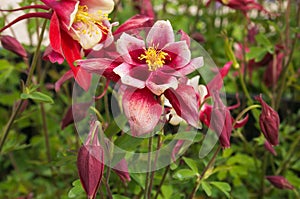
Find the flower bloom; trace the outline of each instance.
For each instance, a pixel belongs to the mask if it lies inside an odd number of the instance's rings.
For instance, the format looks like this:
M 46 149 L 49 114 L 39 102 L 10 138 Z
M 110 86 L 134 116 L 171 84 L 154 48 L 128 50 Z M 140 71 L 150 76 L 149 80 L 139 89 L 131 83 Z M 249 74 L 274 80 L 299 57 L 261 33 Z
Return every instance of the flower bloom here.
M 21 10 L 33 8 L 46 10 L 50 10 L 53 12 L 44 12 L 28 13 L 23 15 L 1 29 L 0 32 L 1 32 L 15 23 L 24 19 L 36 17 L 50 19 L 50 26 L 49 30 L 50 46 L 47 50 L 44 58 L 53 62 L 61 63 L 65 58 L 68 63 L 78 84 L 84 89 L 87 90 L 90 84 L 91 76 L 79 67 L 77 67 L 73 64 L 76 59 L 81 59 L 81 49 L 89 49 L 95 47 L 100 42 L 104 42 L 104 40 L 111 36 L 110 29 L 110 25 L 108 21 L 108 14 L 113 10 L 114 4 L 113 0 L 101 0 L 97 1 L 93 0 L 64 0 L 60 1 L 52 0 L 41 0 L 46 5 L 39 5 L 27 6 L 14 10 Z
M 123 97 L 122 102 L 124 112 L 129 121 L 132 134 L 137 136 L 151 132 L 158 123 L 163 112 L 163 109 L 160 100 L 160 96 L 163 95 L 167 98 L 175 110 L 177 114 L 187 121 L 192 126 L 198 127 L 198 110 L 197 97 L 194 88 L 186 84 L 185 76 L 203 65 L 203 57 L 198 57 L 191 60 L 191 53 L 189 49 L 189 40 L 181 33 L 182 39 L 176 42 L 172 27 L 169 21 L 157 21 L 148 32 L 145 41 L 137 37 L 132 36 L 126 33 L 122 33 L 116 44 L 116 49 L 122 61 L 109 60 L 106 58 L 97 58 L 77 61 L 78 65 L 88 71 L 101 74 L 110 78 L 112 73 L 118 75 L 123 89 Z
M 262 107 L 262 110 L 259 121 L 260 127 L 265 137 L 268 141 L 271 144 L 275 146 L 279 144 L 279 135 L 278 137 L 279 131 L 279 127 L 280 121 L 278 113 L 273 109 L 262 99 L 262 95 L 260 95 L 255 98 L 255 99 L 259 101 Z
M 290 190 L 294 189 L 294 186 L 289 183 L 287 179 L 282 176 L 266 176 L 266 179 L 277 188 L 282 189 L 292 189 Z

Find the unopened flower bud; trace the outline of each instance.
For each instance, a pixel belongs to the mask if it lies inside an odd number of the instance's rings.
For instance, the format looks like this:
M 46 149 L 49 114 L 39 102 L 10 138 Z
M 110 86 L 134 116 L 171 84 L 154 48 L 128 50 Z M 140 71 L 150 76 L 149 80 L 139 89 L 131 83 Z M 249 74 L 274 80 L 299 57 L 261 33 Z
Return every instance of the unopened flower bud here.
M 279 144 L 279 136 L 278 138 L 279 131 L 279 127 L 280 121 L 278 113 L 273 109 L 265 102 L 263 101 L 262 96 L 261 94 L 259 97 L 258 95 L 255 99 L 259 101 L 262 106 L 262 111 L 259 120 L 260 127 L 265 137 L 268 141 L 270 144 L 275 146 Z
M 17 40 L 13 37 L 6 35 L 4 35 L 0 37 L 1 43 L 3 47 L 4 48 L 16 54 L 17 55 L 22 57 L 25 58 L 27 57 L 27 53 L 23 46 L 20 44 L 18 40 Z
M 292 189 L 290 190 L 294 189 L 294 186 L 289 183 L 287 179 L 282 176 L 266 176 L 266 179 L 273 185 L 277 188 L 282 189 Z
M 98 134 L 99 122 L 92 122 L 90 126 L 90 131 L 86 143 L 80 147 L 78 154 L 77 161 L 77 166 L 80 179 L 82 185 L 89 199 L 94 199 L 96 195 L 98 189 L 103 175 L 104 165 L 104 151 L 99 142 L 98 138 Z
M 128 182 L 131 180 L 128 170 L 128 166 L 126 160 L 124 159 L 123 158 L 120 162 L 113 167 L 113 171 L 119 176 L 123 183 Z

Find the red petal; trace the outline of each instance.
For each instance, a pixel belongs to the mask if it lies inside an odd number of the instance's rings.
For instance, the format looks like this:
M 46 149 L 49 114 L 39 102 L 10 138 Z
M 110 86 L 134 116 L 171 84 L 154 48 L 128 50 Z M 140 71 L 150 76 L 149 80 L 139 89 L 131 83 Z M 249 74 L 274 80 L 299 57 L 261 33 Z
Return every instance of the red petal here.
M 151 91 L 147 89 L 138 89 L 128 88 L 124 91 L 123 100 L 123 106 L 124 112 L 129 122 L 131 130 L 133 136 L 138 136 L 149 133 L 153 130 L 159 121 L 160 117 L 162 113 L 162 107 L 155 98 Z

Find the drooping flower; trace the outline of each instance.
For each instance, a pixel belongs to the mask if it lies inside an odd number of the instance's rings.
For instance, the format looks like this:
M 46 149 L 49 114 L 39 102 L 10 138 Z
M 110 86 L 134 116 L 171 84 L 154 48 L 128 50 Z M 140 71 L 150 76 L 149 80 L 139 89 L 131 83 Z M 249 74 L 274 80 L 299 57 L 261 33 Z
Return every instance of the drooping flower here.
M 204 98 L 212 97 L 214 104 L 210 105 L 206 103 L 202 105 L 199 117 L 202 122 L 211 129 L 216 132 L 219 137 L 219 141 L 222 147 L 226 148 L 230 147 L 230 139 L 231 133 L 233 128 L 238 128 L 243 126 L 247 123 L 248 119 L 248 115 L 240 121 L 235 121 L 231 115 L 230 110 L 234 109 L 240 106 L 239 102 L 235 105 L 229 107 L 225 106 L 221 99 L 220 94 L 220 90 L 223 84 L 223 78 L 228 74 L 230 67 L 232 63 L 230 62 L 224 65 L 215 76 L 207 85 L 206 87 L 201 87 L 203 93 L 208 94 Z
M 89 199 L 95 199 L 97 191 L 100 185 L 101 180 L 103 175 L 104 165 L 104 150 L 100 144 L 98 138 L 98 134 L 99 126 L 97 121 L 92 121 L 90 127 L 90 131 L 87 139 L 84 145 L 80 147 L 78 154 L 77 161 L 77 166 L 80 179 L 82 185 Z
M 112 168 L 115 173 L 119 176 L 123 183 L 131 181 L 131 180 L 128 170 L 128 166 L 126 161 L 124 158 L 119 161 L 121 162 L 119 162 Z
M 260 127 L 265 137 L 268 141 L 271 144 L 275 146 L 279 144 L 279 127 L 280 121 L 278 113 L 272 108 L 262 99 L 262 95 L 260 95 L 255 98 L 255 99 L 260 102 L 261 106 L 262 106 L 262 110 L 259 121 Z
M 86 90 L 89 88 L 91 76 L 79 67 L 74 66 L 74 61 L 81 58 L 81 49 L 89 49 L 95 47 L 99 42 L 103 42 L 106 38 L 111 36 L 110 28 L 111 27 L 108 21 L 108 15 L 112 10 L 114 6 L 113 0 L 102 0 L 98 1 L 94 0 L 65 0 L 61 1 L 51 0 L 41 0 L 45 5 L 26 6 L 17 10 L 21 10 L 33 8 L 53 11 L 51 13 L 47 12 L 26 13 L 1 29 L 0 32 L 1 32 L 15 23 L 24 19 L 36 17 L 50 19 L 50 26 L 49 30 L 50 46 L 45 55 L 45 59 L 55 62 L 62 63 L 62 59 L 65 58 L 69 65 L 78 84 Z
M 145 41 L 139 37 L 135 37 L 126 33 L 122 34 L 116 43 L 116 49 L 123 61 L 118 61 L 110 60 L 110 63 L 118 63 L 118 65 L 108 64 L 108 59 L 98 58 L 77 61 L 77 64 L 88 71 L 100 74 L 106 72 L 108 68 L 115 67 L 111 72 L 118 75 L 120 79 L 119 83 L 121 83 L 124 89 L 123 96 L 123 109 L 126 116 L 128 118 L 131 129 L 133 135 L 138 136 L 151 132 L 158 123 L 163 112 L 162 106 L 160 100 L 160 96 L 164 94 L 166 98 L 170 101 L 177 114 L 187 121 L 192 126 L 198 127 L 198 107 L 196 94 L 193 88 L 180 79 L 184 79 L 186 75 L 192 72 L 203 65 L 203 57 L 198 57 L 191 60 L 191 53 L 189 49 L 189 43 L 186 37 L 181 33 L 182 36 L 180 41 L 176 41 L 172 27 L 169 21 L 157 21 L 148 32 Z
M 27 53 L 23 46 L 13 37 L 6 35 L 2 35 L 4 36 L 0 36 L 1 43 L 3 47 L 4 48 L 10 51 L 23 58 L 27 58 Z
M 282 176 L 266 176 L 266 179 L 277 188 L 282 189 L 288 189 L 293 190 L 294 188 L 294 186 L 288 182 L 288 180 Z

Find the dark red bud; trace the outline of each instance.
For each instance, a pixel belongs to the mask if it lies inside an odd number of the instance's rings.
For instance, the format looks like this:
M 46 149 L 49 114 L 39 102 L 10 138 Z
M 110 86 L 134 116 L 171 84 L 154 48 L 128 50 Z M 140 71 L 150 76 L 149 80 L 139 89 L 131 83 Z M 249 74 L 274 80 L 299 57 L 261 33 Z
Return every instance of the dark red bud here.
M 294 186 L 289 183 L 287 179 L 282 176 L 266 176 L 266 179 L 273 185 L 277 188 L 282 189 L 292 189 L 290 190 L 294 189 Z
M 259 101 L 262 106 L 262 110 L 259 121 L 260 127 L 265 137 L 268 141 L 270 144 L 275 146 L 279 144 L 279 135 L 278 137 L 279 131 L 279 127 L 280 121 L 278 113 L 273 109 L 265 102 L 263 101 L 262 96 L 261 94 L 259 97 L 258 95 L 255 99 Z
M 22 57 L 25 58 L 27 57 L 27 53 L 23 46 L 20 44 L 18 40 L 17 40 L 13 37 L 6 35 L 4 35 L 0 37 L 1 43 L 3 47 L 4 48 L 16 54 L 17 55 Z
M 78 154 L 77 161 L 77 166 L 80 179 L 82 185 L 89 199 L 94 199 L 96 195 L 98 189 L 103 175 L 104 165 L 104 149 L 100 146 L 98 138 L 98 126 L 97 122 L 92 122 L 90 131 L 86 143 L 80 147 Z

